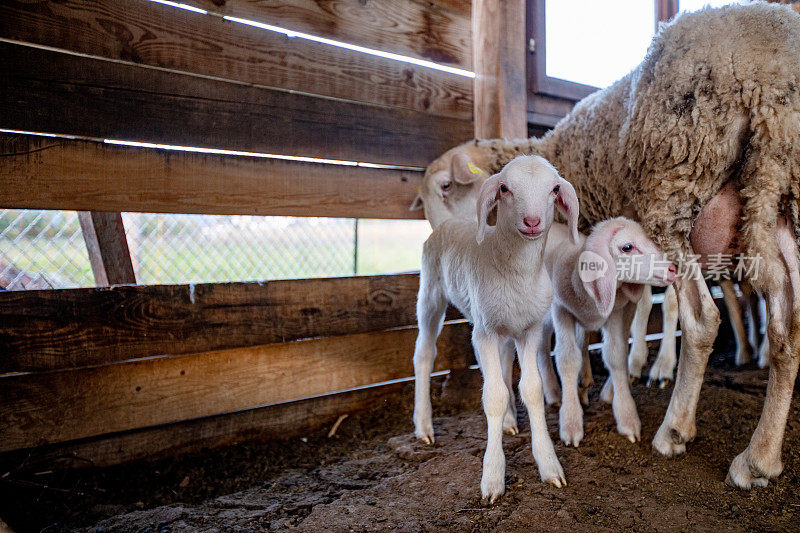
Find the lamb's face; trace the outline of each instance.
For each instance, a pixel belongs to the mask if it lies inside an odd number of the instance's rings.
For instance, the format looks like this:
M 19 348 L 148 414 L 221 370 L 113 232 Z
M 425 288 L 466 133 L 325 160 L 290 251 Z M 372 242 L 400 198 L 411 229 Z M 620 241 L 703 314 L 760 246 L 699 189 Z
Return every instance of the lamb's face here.
M 556 171 L 543 159 L 535 156 L 510 162 L 498 176 L 498 223 L 514 229 L 524 238 L 536 239 L 542 236 L 550 227 L 554 219 L 555 203 L 560 193 L 561 180 Z
M 481 166 L 481 160 L 486 156 L 475 149 L 474 143 L 467 143 L 450 150 L 438 158 L 427 167 L 418 195 L 411 207 L 412 210 L 424 208 L 425 216 L 434 228 L 445 220 L 452 218 L 473 218 L 479 189 L 490 174 Z
M 484 181 L 479 194 L 477 211 L 479 224 L 478 242 L 482 240 L 487 227 L 487 217 L 495 205 L 497 206 L 497 229 L 508 234 L 517 235 L 524 239 L 538 239 L 547 232 L 553 222 L 555 209 L 558 208 L 567 218 L 573 231 L 573 239 L 577 241 L 577 226 L 578 204 L 574 189 L 567 181 L 560 177 L 555 169 L 544 159 L 538 156 L 519 156 L 506 165 L 501 172 Z
M 613 229 L 608 245 L 608 250 L 616 266 L 618 280 L 629 283 L 663 286 L 670 285 L 676 278 L 676 267 L 647 236 L 641 226 L 637 223 L 627 219 L 614 219 L 613 223 L 618 225 Z

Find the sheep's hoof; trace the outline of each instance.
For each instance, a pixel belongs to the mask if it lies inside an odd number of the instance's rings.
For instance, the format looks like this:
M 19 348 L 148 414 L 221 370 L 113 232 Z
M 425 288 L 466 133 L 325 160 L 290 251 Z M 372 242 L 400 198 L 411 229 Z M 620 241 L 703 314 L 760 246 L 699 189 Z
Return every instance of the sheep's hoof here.
M 726 483 L 730 486 L 741 489 L 749 490 L 754 487 L 765 487 L 769 484 L 767 474 L 761 475 L 754 473 L 755 468 L 751 468 L 751 463 L 748 457 L 748 451 L 741 453 L 733 460 L 726 478 Z M 778 475 L 780 471 L 780 467 L 777 469 Z
M 503 429 L 504 433 L 508 435 L 514 436 L 519 434 L 519 430 L 517 425 L 507 427 Z
M 637 376 L 631 375 L 629 379 L 630 379 L 630 383 L 633 385 L 637 384 L 640 380 L 641 379 L 640 376 Z
M 551 478 L 546 480 L 547 483 L 551 484 L 557 488 L 562 488 L 567 486 L 567 483 L 562 473 L 560 477 Z
M 417 433 L 416 436 L 419 441 L 426 445 L 433 445 L 435 441 L 435 439 L 433 434 L 432 432 L 430 433 Z

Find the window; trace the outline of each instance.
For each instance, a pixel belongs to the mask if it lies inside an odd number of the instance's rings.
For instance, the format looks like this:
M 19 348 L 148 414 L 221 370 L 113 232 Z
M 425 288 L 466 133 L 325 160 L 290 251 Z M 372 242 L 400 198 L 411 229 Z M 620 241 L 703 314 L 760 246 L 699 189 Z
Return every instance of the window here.
M 680 11 L 694 11 L 705 6 L 718 7 L 733 3 L 743 3 L 747 0 L 528 0 L 527 21 L 529 38 L 528 75 L 528 119 L 531 124 L 551 127 L 570 110 L 574 103 L 595 91 L 613 83 L 641 62 L 656 30 L 658 21 L 668 21 Z

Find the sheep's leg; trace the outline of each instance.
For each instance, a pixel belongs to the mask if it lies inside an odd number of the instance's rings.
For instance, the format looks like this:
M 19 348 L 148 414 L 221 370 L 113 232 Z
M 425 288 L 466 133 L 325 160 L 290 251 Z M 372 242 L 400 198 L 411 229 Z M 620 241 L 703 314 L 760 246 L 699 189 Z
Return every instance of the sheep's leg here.
M 416 437 L 427 444 L 433 444 L 435 440 L 432 422 L 432 411 L 430 395 L 430 378 L 436 354 L 436 340 L 442 328 L 447 305 L 447 301 L 439 287 L 432 283 L 425 282 L 425 276 L 423 276 L 417 302 L 418 332 L 413 359 L 415 375 L 415 394 L 413 419 Z
M 521 367 L 520 394 L 527 409 L 530 418 L 532 453 L 538 467 L 541 479 L 558 487 L 567 486 L 563 470 L 555 453 L 554 447 L 548 431 L 546 422 L 541 378 L 536 361 L 536 349 L 540 343 L 542 333 L 541 328 L 534 327 L 529 330 L 524 338 L 517 340 L 517 351 Z
M 635 442 L 641 438 L 641 424 L 633 398 L 630 390 L 626 357 L 627 340 L 631 321 L 636 308 L 633 304 L 629 304 L 619 309 L 614 310 L 603 327 L 603 340 L 602 355 L 604 363 L 609 372 L 613 390 L 612 406 L 619 433 L 628 438 L 631 442 Z
M 722 280 L 719 284 L 722 289 L 724 301 L 726 305 L 730 322 L 733 330 L 737 348 L 735 356 L 735 365 L 740 366 L 750 362 L 753 350 L 748 340 L 743 319 L 743 312 L 736 294 L 733 282 L 729 280 Z
M 662 307 L 663 322 L 662 329 L 662 338 L 656 360 L 649 371 L 648 386 L 654 383 L 658 383 L 660 388 L 666 387 L 673 378 L 673 372 L 677 361 L 676 346 L 676 334 L 679 311 L 677 296 L 675 286 L 669 286 L 665 292 Z
M 580 402 L 578 386 L 578 381 L 583 361 L 581 350 L 576 341 L 576 325 L 574 317 L 562 308 L 554 308 L 553 312 L 556 337 L 556 346 L 555 355 L 557 368 L 562 381 L 562 399 L 559 418 L 560 437 L 564 444 L 578 446 L 584 435 L 583 420 L 583 412 Z
M 586 339 L 586 331 L 576 323 L 576 341 L 582 353 L 582 364 L 579 385 L 579 396 L 581 404 L 584 406 L 589 406 L 589 390 L 594 383 L 591 364 L 590 356 Z
M 652 307 L 652 287 L 646 284 L 643 288 L 642 294 L 637 304 L 635 313 L 631 328 L 631 333 L 632 341 L 628 358 L 628 368 L 632 381 L 637 381 L 641 376 L 642 370 L 647 361 L 648 351 L 646 338 L 648 321 Z
M 492 504 L 505 490 L 505 458 L 502 446 L 502 432 L 503 418 L 507 410 L 509 399 L 509 393 L 503 379 L 503 372 L 500 356 L 501 345 L 503 340 L 499 336 L 482 331 L 476 326 L 473 331 L 472 339 L 475 350 L 479 355 L 483 377 L 483 386 L 482 401 L 487 423 L 487 447 L 484 455 L 481 485 L 482 498 Z
M 681 352 L 675 386 L 666 415 L 653 440 L 653 447 L 661 454 L 671 456 L 685 452 L 685 444 L 696 436 L 695 413 L 704 373 L 720 321 L 720 315 L 704 280 L 699 275 L 696 279 L 679 279 L 675 282 L 682 330 Z
M 728 484 L 747 489 L 756 486 L 765 486 L 770 478 L 776 478 L 782 471 L 781 448 L 794 385 L 800 361 L 800 260 L 794 235 L 785 223 L 778 223 L 778 246 L 785 271 L 785 277 L 777 290 L 771 290 L 766 294 L 770 318 L 767 331 L 770 341 L 770 369 L 765 401 L 761 417 L 748 446 L 731 464 L 727 480 Z
M 504 382 L 509 392 L 509 401 L 503 422 L 503 431 L 510 435 L 517 435 L 519 431 L 517 423 L 517 417 L 516 400 L 513 389 L 513 367 L 515 352 L 513 340 L 509 338 L 502 344 L 500 352 L 500 358 L 503 371 Z
M 544 398 L 547 405 L 557 405 L 560 403 L 561 393 L 557 376 L 553 367 L 553 359 L 551 355 L 553 334 L 554 330 L 551 312 L 548 312 L 543 320 L 541 341 L 538 349 L 537 360 L 539 371 L 542 379 L 543 385 Z

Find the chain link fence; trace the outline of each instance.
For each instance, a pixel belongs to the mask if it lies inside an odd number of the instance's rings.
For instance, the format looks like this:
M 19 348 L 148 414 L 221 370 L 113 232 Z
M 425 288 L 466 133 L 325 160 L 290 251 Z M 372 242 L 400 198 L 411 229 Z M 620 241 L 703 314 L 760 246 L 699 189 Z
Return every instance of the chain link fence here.
M 123 213 L 123 220 L 138 284 L 166 284 L 322 277 L 400 272 L 418 269 L 422 244 L 431 231 L 426 221 L 359 220 L 352 219 Z M 85 287 L 94 286 L 94 280 L 76 211 L 8 210 L 0 210 L 0 287 L 10 290 Z

